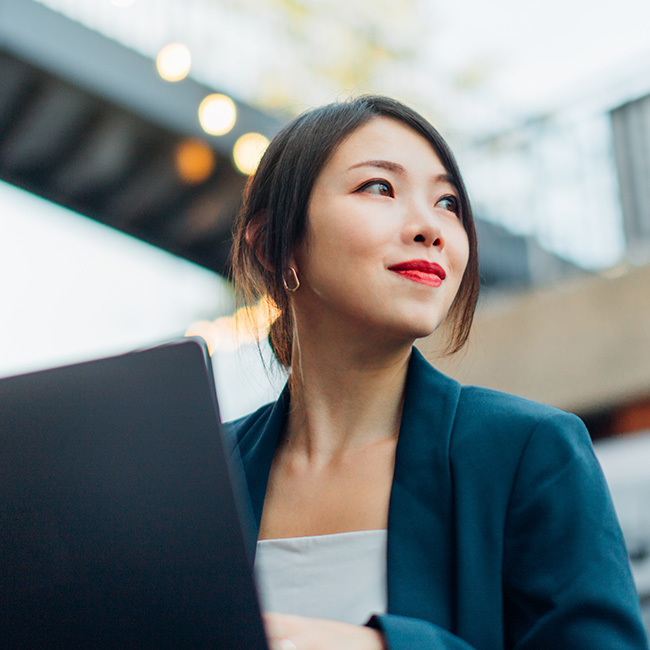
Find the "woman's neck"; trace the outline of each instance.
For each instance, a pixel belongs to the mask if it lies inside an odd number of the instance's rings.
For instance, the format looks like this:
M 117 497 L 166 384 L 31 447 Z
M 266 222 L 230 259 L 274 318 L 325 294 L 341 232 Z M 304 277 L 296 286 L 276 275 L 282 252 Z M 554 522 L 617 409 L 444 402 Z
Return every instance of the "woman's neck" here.
M 331 339 L 305 336 L 297 339 L 301 344 L 294 344 L 291 384 L 291 408 L 285 441 L 294 450 L 300 450 L 313 460 L 326 462 L 347 451 L 363 449 L 395 438 L 399 430 L 405 382 L 411 350 L 411 341 L 389 346 L 373 345 L 367 339 L 353 340 L 347 337 L 337 344 Z

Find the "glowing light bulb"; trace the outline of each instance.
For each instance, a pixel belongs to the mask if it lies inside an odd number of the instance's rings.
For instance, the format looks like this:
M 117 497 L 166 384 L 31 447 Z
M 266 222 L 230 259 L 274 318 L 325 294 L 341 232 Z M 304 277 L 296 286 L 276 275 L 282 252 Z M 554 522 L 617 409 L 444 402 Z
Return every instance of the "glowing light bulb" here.
M 191 185 L 198 184 L 206 180 L 215 168 L 215 157 L 211 148 L 204 142 L 200 140 L 184 140 L 176 147 L 175 154 L 175 164 L 178 175 L 185 182 Z
M 237 114 L 236 107 L 232 99 L 222 94 L 212 94 L 203 99 L 199 107 L 199 120 L 202 127 L 206 132 L 212 135 L 223 135 L 229 132 L 233 127 L 235 123 Z
M 189 73 L 191 66 L 191 53 L 188 47 L 181 43 L 170 43 L 162 48 L 158 54 L 157 59 L 157 68 L 161 77 L 167 81 L 174 82 L 184 79 Z
M 245 174 L 250 175 L 255 172 L 264 153 L 269 143 L 268 139 L 264 136 L 258 133 L 248 133 L 241 136 L 236 142 L 233 149 L 233 157 L 235 164 L 239 171 Z

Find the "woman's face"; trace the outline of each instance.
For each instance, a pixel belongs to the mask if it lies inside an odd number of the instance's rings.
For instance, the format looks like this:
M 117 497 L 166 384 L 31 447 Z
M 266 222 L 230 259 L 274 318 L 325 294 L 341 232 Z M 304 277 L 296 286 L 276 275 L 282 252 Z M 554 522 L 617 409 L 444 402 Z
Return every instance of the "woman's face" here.
M 297 318 L 322 324 L 332 319 L 365 333 L 375 332 L 383 337 L 414 339 L 431 334 L 444 320 L 459 288 L 469 256 L 468 239 L 458 214 L 458 193 L 430 143 L 401 122 L 386 117 L 378 117 L 363 125 L 342 143 L 317 178 L 309 201 L 307 235 L 293 259 L 301 284 L 294 296 Z

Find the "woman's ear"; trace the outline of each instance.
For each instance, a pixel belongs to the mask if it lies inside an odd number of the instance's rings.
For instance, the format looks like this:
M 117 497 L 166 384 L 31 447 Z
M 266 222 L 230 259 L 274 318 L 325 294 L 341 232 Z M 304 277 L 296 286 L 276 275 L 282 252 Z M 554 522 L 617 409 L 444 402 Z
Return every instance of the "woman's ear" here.
M 249 247 L 252 249 L 258 261 L 263 267 L 269 271 L 273 271 L 273 268 L 267 259 L 266 254 L 263 236 L 266 224 L 267 214 L 267 210 L 261 210 L 254 214 L 245 229 L 244 238 Z

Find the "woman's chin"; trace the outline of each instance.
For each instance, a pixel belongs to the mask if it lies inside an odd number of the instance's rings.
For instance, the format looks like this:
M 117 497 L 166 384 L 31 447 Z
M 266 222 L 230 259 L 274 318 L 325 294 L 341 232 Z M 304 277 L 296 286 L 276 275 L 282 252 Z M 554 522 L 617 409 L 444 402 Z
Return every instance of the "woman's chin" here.
M 399 341 L 410 341 L 411 343 L 417 340 L 429 337 L 438 329 L 440 323 L 429 321 L 418 322 L 412 319 L 410 319 L 398 325 L 392 323 L 392 327 L 387 328 L 387 332 L 388 338 L 393 338 Z

